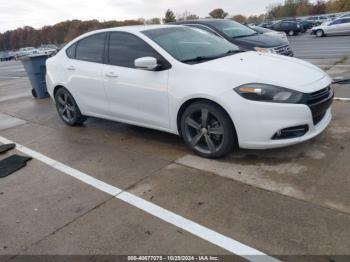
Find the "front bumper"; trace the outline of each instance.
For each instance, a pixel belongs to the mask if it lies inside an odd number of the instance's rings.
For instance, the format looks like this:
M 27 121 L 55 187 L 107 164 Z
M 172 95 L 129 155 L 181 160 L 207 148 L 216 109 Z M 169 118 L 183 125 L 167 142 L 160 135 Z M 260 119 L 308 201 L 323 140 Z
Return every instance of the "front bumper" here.
M 224 104 L 229 105 L 227 109 L 235 125 L 238 139 L 239 147 L 247 149 L 266 149 L 283 147 L 292 145 L 306 141 L 320 134 L 329 124 L 332 118 L 331 111 L 331 103 L 333 99 L 333 95 L 327 100 L 322 101 L 321 104 L 315 107 L 305 104 L 288 104 L 257 102 L 244 99 L 234 92 L 231 94 L 227 93 L 220 98 L 225 100 Z M 276 133 L 281 130 L 293 127 L 304 126 L 308 125 L 308 130 L 303 136 L 285 139 L 273 139 Z M 233 106 L 232 101 L 238 101 Z

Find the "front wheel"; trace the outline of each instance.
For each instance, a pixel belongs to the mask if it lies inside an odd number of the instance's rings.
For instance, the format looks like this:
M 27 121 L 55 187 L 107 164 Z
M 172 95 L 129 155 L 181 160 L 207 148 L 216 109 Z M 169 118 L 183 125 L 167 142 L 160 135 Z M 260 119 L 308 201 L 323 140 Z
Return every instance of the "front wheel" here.
M 294 36 L 295 35 L 295 31 L 294 30 L 290 30 L 288 33 L 289 36 Z
M 71 126 L 75 126 L 80 125 L 84 122 L 85 122 L 87 118 L 81 114 L 80 110 L 73 97 L 68 90 L 64 88 L 60 88 L 55 94 L 55 98 L 56 106 L 58 113 L 60 117 L 67 125 Z
M 224 110 L 215 104 L 208 102 L 195 102 L 188 107 L 184 112 L 181 119 L 181 134 L 186 144 L 197 154 L 203 157 L 212 158 L 217 158 L 225 156 L 233 150 L 236 140 L 236 133 L 231 120 Z
M 316 36 L 319 37 L 323 37 L 324 35 L 324 34 L 323 30 L 317 30 L 316 32 Z

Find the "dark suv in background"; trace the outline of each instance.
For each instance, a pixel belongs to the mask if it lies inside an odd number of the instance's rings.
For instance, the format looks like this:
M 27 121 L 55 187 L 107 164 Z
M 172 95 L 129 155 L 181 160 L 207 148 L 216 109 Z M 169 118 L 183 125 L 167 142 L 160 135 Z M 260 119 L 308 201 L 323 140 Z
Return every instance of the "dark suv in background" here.
M 261 52 L 278 54 L 288 56 L 293 56 L 293 53 L 289 45 L 289 43 L 280 38 L 261 34 L 246 26 L 234 21 L 226 19 L 202 19 L 198 20 L 193 20 L 183 21 L 174 23 L 172 24 L 183 25 L 201 29 L 221 37 L 238 46 L 245 51 L 257 51 Z
M 286 33 L 287 35 L 292 36 L 297 35 L 303 31 L 303 29 L 299 22 L 293 21 L 280 21 L 270 26 L 269 29 L 271 29 L 277 31 L 282 31 Z

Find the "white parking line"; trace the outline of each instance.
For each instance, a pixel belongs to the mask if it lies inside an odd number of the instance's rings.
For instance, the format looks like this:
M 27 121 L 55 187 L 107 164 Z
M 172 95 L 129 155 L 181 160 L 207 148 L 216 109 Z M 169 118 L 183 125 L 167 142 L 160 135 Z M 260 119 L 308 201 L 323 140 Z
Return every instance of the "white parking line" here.
M 16 77 L 4 76 L 0 76 L 0 79 L 14 79 L 25 78 L 23 77 Z
M 339 101 L 345 101 L 350 102 L 350 98 L 349 98 L 335 97 L 334 100 Z
M 350 67 L 350 65 L 317 65 L 315 66 L 324 67 Z
M 82 172 L 57 161 L 31 149 L 0 136 L 0 142 L 5 144 L 10 143 L 15 143 L 17 150 L 54 168 L 68 175 L 93 187 L 113 196 L 118 199 L 123 201 L 152 215 L 166 222 L 182 229 L 196 236 L 248 260 L 255 262 L 277 262 L 278 260 L 240 242 L 219 233 L 170 211 L 143 199 L 97 179 Z
M 4 101 L 14 100 L 20 98 L 29 97 L 32 95 L 29 93 L 25 93 L 23 94 L 11 95 L 5 96 L 1 96 L 0 98 L 0 102 L 6 102 Z

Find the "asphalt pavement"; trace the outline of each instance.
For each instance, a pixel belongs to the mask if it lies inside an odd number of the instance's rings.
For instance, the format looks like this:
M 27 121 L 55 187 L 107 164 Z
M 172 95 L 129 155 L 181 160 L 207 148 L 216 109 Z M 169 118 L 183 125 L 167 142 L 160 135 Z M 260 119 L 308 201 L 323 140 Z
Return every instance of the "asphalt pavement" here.
M 15 79 L 19 78 L 26 77 L 26 74 L 22 64 L 20 63 L 22 62 L 14 61 L 9 61 L 5 62 L 0 62 L 0 80 L 6 80 Z
M 340 58 L 350 56 L 350 36 L 334 36 L 318 38 L 308 33 L 290 37 L 288 39 L 295 54 L 295 57 L 303 59 L 311 59 L 334 58 Z

